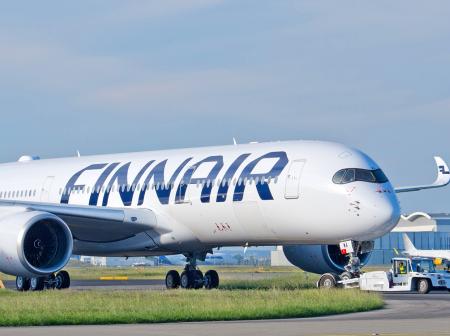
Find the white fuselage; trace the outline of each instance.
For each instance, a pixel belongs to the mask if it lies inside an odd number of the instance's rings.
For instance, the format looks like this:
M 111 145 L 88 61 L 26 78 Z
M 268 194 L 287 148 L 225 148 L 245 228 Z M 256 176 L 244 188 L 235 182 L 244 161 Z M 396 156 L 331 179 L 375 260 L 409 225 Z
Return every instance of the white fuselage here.
M 398 202 L 391 184 L 387 182 L 382 184 L 362 182 L 335 184 L 332 180 L 335 173 L 344 168 L 378 169 L 377 163 L 361 152 L 336 143 L 308 141 L 292 141 L 271 143 L 159 151 L 9 163 L 0 165 L 0 200 L 9 200 L 118 208 L 144 208 L 152 210 L 161 226 L 169 229 L 162 232 L 153 232 L 149 234 L 162 251 L 181 252 L 220 246 L 308 244 L 333 244 L 348 240 L 372 240 L 390 231 L 397 223 L 400 213 Z M 77 236 L 73 252 L 77 253 Z M 107 233 L 102 241 L 107 240 Z

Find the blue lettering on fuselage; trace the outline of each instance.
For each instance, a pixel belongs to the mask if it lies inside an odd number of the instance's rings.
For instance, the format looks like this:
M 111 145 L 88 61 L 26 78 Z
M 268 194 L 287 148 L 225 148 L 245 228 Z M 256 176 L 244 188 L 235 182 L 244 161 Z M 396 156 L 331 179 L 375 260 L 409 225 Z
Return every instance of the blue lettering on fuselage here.
M 86 185 L 75 184 L 84 172 L 94 170 L 103 170 L 92 189 L 89 200 L 89 205 L 94 206 L 98 205 L 99 195 L 103 191 L 102 206 L 107 206 L 112 188 L 117 181 L 118 187 L 118 192 L 124 206 L 131 206 L 135 191 L 139 190 L 138 206 L 143 204 L 152 179 L 154 183 L 156 195 L 161 204 L 168 204 L 176 180 L 181 172 L 192 159 L 192 157 L 183 161 L 176 169 L 166 184 L 165 179 L 165 174 L 167 159 L 156 164 L 147 175 L 140 190 L 137 186 L 145 173 L 155 161 L 151 160 L 145 164 L 135 177 L 130 187 L 128 179 L 131 162 L 125 164 L 112 173 L 120 164 L 119 162 L 94 164 L 79 171 L 70 178 L 65 188 L 60 203 L 69 204 L 71 190 L 84 190 Z M 289 163 L 286 152 L 279 151 L 268 153 L 252 161 L 245 166 L 240 175 L 233 192 L 233 203 L 242 201 L 245 193 L 247 181 L 255 181 L 256 190 L 261 200 L 274 200 L 267 180 L 277 178 Z M 176 190 L 175 203 L 184 203 L 189 185 L 202 184 L 200 200 L 203 203 L 209 203 L 211 199 L 211 193 L 216 180 L 224 165 L 223 155 L 209 156 L 189 167 L 185 172 Z M 225 202 L 230 188 L 230 183 L 239 168 L 251 154 L 247 153 L 236 158 L 226 171 L 218 188 L 216 202 Z M 276 161 L 272 168 L 267 173 L 254 173 L 255 169 L 260 162 L 271 159 Z M 193 177 L 200 166 L 209 163 L 214 163 L 213 167 L 205 177 Z M 104 186 L 109 177 L 109 181 L 105 189 Z
M 233 162 L 226 172 L 219 187 L 218 193 L 216 201 L 219 202 L 225 202 L 227 197 L 227 194 L 229 189 L 229 185 L 231 182 L 231 180 L 235 174 L 238 169 L 242 164 L 250 155 L 251 154 L 242 154 Z
M 98 170 L 103 168 L 108 165 L 105 163 L 103 164 L 94 164 L 87 167 L 81 170 L 71 177 L 68 182 L 63 192 L 62 197 L 60 203 L 63 204 L 68 204 L 70 199 L 71 191 L 75 189 L 78 190 L 84 190 L 85 186 L 86 185 L 77 185 L 75 184 L 80 176 L 85 172 L 91 170 Z
M 119 161 L 108 166 L 103 172 L 97 181 L 92 191 L 89 201 L 89 205 L 92 206 L 96 206 L 98 205 L 98 201 L 101 189 L 103 186 L 106 180 L 111 173 L 119 164 Z
M 267 179 L 270 178 L 277 178 L 288 164 L 288 160 L 287 156 L 285 152 L 271 152 L 253 161 L 246 166 L 242 172 L 239 179 L 234 191 L 233 202 L 242 201 L 246 187 L 245 181 L 250 180 L 255 181 L 257 191 L 261 200 L 273 200 L 273 197 L 269 187 Z M 252 172 L 259 162 L 266 159 L 278 159 L 272 169 L 267 173 L 260 173 L 256 174 Z
M 195 184 L 203 182 L 203 186 L 200 199 L 202 203 L 209 203 L 210 199 L 211 192 L 213 184 L 216 178 L 223 166 L 223 156 L 212 156 L 200 161 L 194 165 L 189 168 L 185 173 L 181 181 L 177 190 L 175 203 L 183 203 L 185 198 L 186 192 L 189 185 Z M 203 163 L 216 162 L 213 168 L 210 172 L 207 177 L 201 178 L 191 178 L 200 165 L 205 164 Z
M 156 193 L 159 200 L 161 204 L 168 204 L 171 192 L 176 178 L 177 178 L 181 171 L 192 158 L 188 158 L 178 167 L 171 177 L 168 183 L 166 185 L 165 178 L 165 168 L 167 160 L 161 162 L 153 168 L 147 176 L 144 182 L 142 190 L 140 191 L 138 205 L 142 205 L 144 202 L 145 195 L 148 188 L 150 184 L 151 179 L 154 178 L 154 184 L 160 186 L 159 188 L 155 188 Z
M 118 189 L 122 202 L 124 206 L 131 206 L 135 190 L 138 183 L 146 170 L 153 164 L 154 160 L 151 160 L 141 169 L 133 181 L 132 185 L 128 185 L 128 174 L 131 163 L 130 161 L 118 169 L 110 180 L 107 188 L 104 193 L 102 205 L 107 207 L 109 198 L 110 193 L 116 179 L 118 184 Z

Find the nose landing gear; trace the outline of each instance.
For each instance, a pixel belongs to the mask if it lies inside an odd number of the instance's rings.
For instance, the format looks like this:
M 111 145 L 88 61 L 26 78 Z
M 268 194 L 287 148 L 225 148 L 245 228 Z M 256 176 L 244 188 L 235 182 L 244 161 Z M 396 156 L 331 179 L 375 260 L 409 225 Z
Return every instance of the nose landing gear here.
M 218 288 L 219 284 L 219 278 L 218 273 L 214 270 L 210 270 L 205 273 L 205 276 L 197 267 L 197 259 L 204 260 L 206 256 L 206 253 L 196 254 L 192 253 L 187 255 L 187 263 L 181 275 L 177 271 L 173 270 L 169 271 L 166 276 L 166 289 L 175 289 L 179 287 L 186 289 L 199 289 L 204 287 L 207 289 L 211 289 Z
M 373 250 L 374 246 L 374 241 L 365 241 L 361 242 L 355 241 L 348 241 L 340 243 L 340 249 L 342 254 L 349 256 L 349 261 L 344 267 L 345 271 L 339 275 L 328 273 L 322 275 L 317 284 L 318 288 L 333 288 L 337 286 L 339 281 L 344 280 L 348 280 L 360 277 L 361 273 L 361 269 L 362 265 L 359 256 L 360 254 L 367 253 Z

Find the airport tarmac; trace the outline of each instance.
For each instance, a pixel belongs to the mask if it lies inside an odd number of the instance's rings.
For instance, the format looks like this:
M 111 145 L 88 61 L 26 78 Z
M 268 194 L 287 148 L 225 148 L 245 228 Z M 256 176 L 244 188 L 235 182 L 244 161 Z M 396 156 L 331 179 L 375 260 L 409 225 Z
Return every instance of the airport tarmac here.
M 235 335 L 239 336 L 256 335 L 261 336 L 279 334 L 285 336 L 296 335 L 450 335 L 450 294 L 446 292 L 433 292 L 427 295 L 422 295 L 414 293 L 383 294 L 386 304 L 386 308 L 378 311 L 315 318 L 226 322 L 173 323 L 163 324 L 96 326 L 73 326 L 51 327 L 15 328 L 0 328 L 0 335 L 23 335 L 50 336 L 63 334 L 67 336 L 92 335 L 103 336 L 128 335 L 132 336 L 151 335 L 163 335 L 204 336 L 224 336 Z M 159 280 L 113 281 L 73 281 L 73 289 L 78 290 L 95 288 L 112 289 L 140 289 L 144 288 L 156 290 L 163 287 L 163 282 Z M 11 282 L 7 282 L 6 286 L 10 288 Z

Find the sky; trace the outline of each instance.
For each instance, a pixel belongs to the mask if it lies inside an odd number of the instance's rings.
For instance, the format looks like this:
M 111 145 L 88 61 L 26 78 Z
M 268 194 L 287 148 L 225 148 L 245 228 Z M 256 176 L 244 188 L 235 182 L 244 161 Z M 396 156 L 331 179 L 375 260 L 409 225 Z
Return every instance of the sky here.
M 45 158 L 75 155 L 78 149 L 82 155 L 199 146 L 231 144 L 234 136 L 238 142 L 307 139 L 337 141 L 363 150 L 378 162 L 395 186 L 413 185 L 432 182 L 435 176 L 434 155 L 438 154 L 450 161 L 450 1 L 289 1 L 244 0 L 240 1 L 205 0 L 123 1 L 43 1 L 0 1 L 0 162 L 14 161 L 23 154 L 38 155 Z M 403 211 L 450 212 L 450 186 L 444 189 L 399 195 Z

